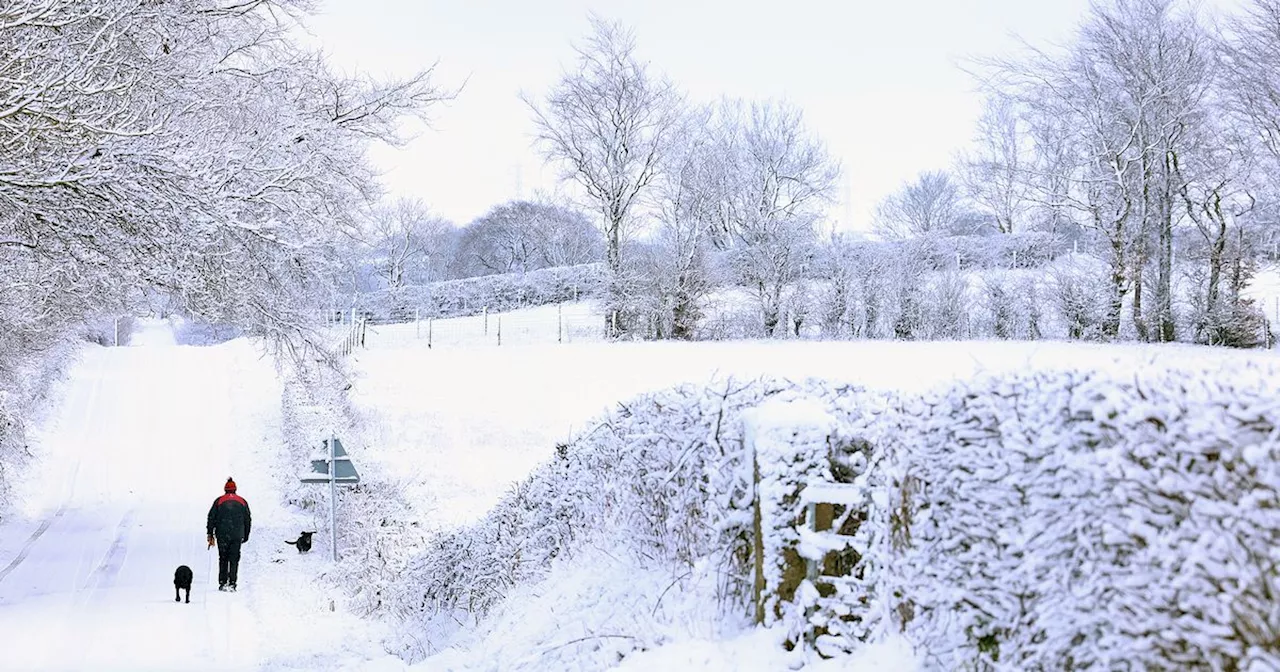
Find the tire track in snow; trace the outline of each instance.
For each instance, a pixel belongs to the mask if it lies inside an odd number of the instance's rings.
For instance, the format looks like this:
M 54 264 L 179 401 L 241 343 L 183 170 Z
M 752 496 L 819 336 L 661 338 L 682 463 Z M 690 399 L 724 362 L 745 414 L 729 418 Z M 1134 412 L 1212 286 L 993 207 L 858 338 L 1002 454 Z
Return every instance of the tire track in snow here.
M 10 563 L 2 570 L 0 570 L 0 582 L 22 563 L 29 554 L 34 545 L 47 530 L 65 514 L 67 508 L 65 502 L 55 513 L 52 517 L 44 520 L 25 543 L 23 547 Z
M 74 492 L 75 482 L 78 477 L 82 461 L 77 451 L 74 467 L 66 483 L 66 491 L 58 508 L 52 516 L 44 520 L 26 541 L 20 551 L 0 573 L 0 583 L 27 558 L 34 546 L 50 527 L 64 516 L 68 509 Z M 94 382 L 90 388 L 79 425 L 80 430 L 77 445 L 82 447 L 89 436 L 88 421 L 94 414 L 104 377 L 103 365 L 100 361 L 94 370 Z
M 94 570 L 90 574 L 85 583 L 79 590 L 87 593 L 90 600 L 97 596 L 99 591 L 110 588 L 113 586 L 127 556 L 129 536 L 135 514 L 135 510 L 128 510 L 117 526 L 115 537 L 107 552 Z

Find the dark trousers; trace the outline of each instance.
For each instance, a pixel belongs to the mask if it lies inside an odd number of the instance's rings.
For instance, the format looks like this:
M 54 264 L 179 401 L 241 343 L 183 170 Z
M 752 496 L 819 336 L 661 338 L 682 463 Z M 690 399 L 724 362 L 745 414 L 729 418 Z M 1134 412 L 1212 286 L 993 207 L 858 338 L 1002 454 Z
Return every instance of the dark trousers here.
M 218 582 L 220 587 L 227 584 L 235 585 L 237 581 L 241 542 L 217 538 L 217 543 L 219 558 Z

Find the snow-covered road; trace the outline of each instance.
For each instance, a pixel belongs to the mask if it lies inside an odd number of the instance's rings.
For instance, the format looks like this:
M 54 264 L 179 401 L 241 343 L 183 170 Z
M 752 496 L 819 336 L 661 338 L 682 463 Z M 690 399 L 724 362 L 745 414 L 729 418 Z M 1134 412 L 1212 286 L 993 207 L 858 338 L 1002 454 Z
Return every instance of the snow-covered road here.
M 215 670 L 258 669 L 261 659 L 258 621 L 245 594 L 223 594 L 209 588 L 216 583 L 216 552 L 205 549 L 204 526 L 206 511 L 227 475 L 234 475 L 251 504 L 267 504 L 265 482 L 251 446 L 246 446 L 245 406 L 236 399 L 248 387 L 236 365 L 254 364 L 248 349 L 177 347 L 166 322 L 148 324 L 134 339 L 134 347 L 87 348 L 62 387 L 62 401 L 34 441 L 33 451 L 44 458 L 18 490 L 24 518 L 0 526 L 0 632 L 6 644 L 0 669 L 27 670 Z M 172 576 L 178 564 L 189 564 L 195 575 L 190 604 L 174 602 Z M 252 538 L 241 565 L 256 565 L 260 547 Z M 245 570 L 243 583 L 252 590 L 254 573 Z

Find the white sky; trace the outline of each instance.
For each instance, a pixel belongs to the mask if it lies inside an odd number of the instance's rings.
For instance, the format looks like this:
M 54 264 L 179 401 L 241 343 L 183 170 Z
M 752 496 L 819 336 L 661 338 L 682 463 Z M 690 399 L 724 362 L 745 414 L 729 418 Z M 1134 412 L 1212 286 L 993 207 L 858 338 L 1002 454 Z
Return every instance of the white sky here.
M 957 66 L 968 57 L 1004 53 L 1017 48 L 1017 36 L 1039 46 L 1068 40 L 1088 6 L 1088 0 L 795 0 L 786 4 L 756 0 L 595 0 L 324 0 L 309 26 L 336 64 L 377 74 L 406 74 L 439 60 L 438 82 L 452 87 L 469 78 L 458 99 L 433 111 L 433 128 L 424 130 L 406 149 L 376 148 L 371 154 L 393 196 L 420 196 L 439 214 L 463 225 L 500 202 L 555 187 L 556 168 L 546 166 L 531 146 L 531 113 L 517 96 L 521 89 L 541 97 L 574 60 L 570 44 L 588 34 L 588 12 L 623 22 L 636 31 L 640 57 L 668 75 L 696 101 L 721 97 L 787 98 L 804 109 L 806 122 L 844 166 L 841 200 L 830 213 L 842 228 L 867 229 L 874 204 L 921 171 L 946 167 L 971 138 L 981 101 L 972 78 Z

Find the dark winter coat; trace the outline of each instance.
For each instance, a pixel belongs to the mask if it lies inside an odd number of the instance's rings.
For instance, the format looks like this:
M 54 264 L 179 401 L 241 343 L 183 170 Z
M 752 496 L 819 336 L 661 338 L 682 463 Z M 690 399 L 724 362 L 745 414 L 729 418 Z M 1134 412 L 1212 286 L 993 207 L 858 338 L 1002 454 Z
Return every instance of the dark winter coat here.
M 209 511 L 207 519 L 207 534 L 216 536 L 219 541 L 238 543 L 247 542 L 250 536 L 251 520 L 250 508 L 246 501 L 235 493 L 227 493 L 215 500 Z

